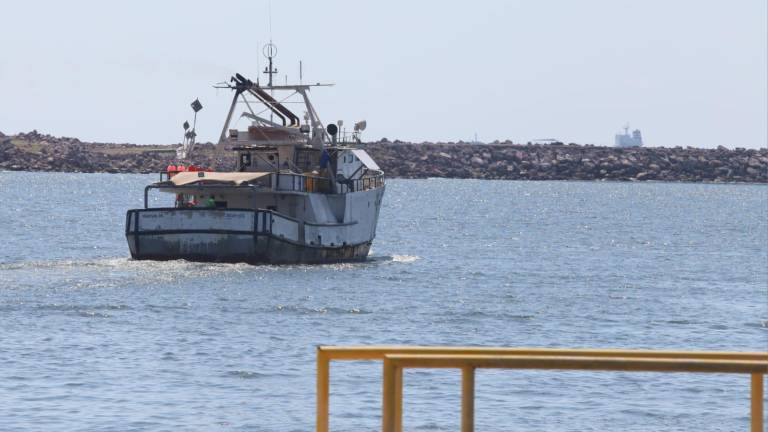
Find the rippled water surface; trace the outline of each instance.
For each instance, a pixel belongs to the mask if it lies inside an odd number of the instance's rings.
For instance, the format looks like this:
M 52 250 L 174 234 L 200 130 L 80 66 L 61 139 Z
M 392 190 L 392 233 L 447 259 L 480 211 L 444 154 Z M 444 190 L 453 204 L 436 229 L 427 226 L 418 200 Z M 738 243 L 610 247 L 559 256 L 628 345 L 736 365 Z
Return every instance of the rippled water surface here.
M 321 344 L 396 344 L 740 350 L 768 350 L 768 187 L 751 185 L 723 185 L 477 181 L 467 180 L 389 180 L 371 260 L 367 263 L 319 266 L 262 266 L 130 261 L 123 233 L 125 210 L 142 205 L 143 186 L 155 176 L 125 175 L 0 173 L 0 430 L 88 431 L 169 430 L 310 431 L 314 426 L 315 345 Z M 540 430 L 572 431 L 747 430 L 749 412 L 747 376 L 508 371 L 479 371 L 477 381 L 477 431 Z M 380 421 L 380 365 L 349 362 L 332 366 L 332 430 L 376 430 Z M 406 371 L 405 428 L 413 431 L 458 430 L 459 376 L 456 371 L 421 371 Z

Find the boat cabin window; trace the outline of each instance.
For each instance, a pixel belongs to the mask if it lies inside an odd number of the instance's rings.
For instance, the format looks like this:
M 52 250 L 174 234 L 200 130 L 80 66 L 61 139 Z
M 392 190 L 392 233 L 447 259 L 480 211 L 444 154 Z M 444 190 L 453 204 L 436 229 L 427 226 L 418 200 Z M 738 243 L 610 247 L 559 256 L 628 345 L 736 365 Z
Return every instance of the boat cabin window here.
M 355 162 L 359 160 L 355 155 L 351 154 L 345 154 L 342 159 L 343 163 L 351 163 Z
M 321 151 L 317 149 L 313 148 L 296 148 L 294 155 L 294 165 L 300 169 L 308 171 L 320 165 Z
M 251 165 L 251 154 L 249 153 L 241 153 L 240 158 L 240 163 L 241 167 L 246 167 Z
M 273 148 L 269 148 L 267 149 L 242 149 L 239 154 L 237 161 L 237 170 L 241 172 L 268 171 L 272 171 L 278 169 L 278 161 L 280 160 L 277 149 Z

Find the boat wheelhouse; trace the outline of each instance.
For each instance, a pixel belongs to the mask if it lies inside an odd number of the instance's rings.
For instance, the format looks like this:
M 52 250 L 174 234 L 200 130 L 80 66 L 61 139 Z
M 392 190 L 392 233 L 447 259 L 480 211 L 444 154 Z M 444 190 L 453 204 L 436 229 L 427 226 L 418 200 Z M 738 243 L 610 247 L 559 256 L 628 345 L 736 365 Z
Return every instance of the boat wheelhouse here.
M 182 171 L 171 165 L 158 181 L 145 187 L 144 208 L 128 210 L 126 217 L 126 235 L 132 258 L 159 260 L 182 259 L 197 261 L 265 263 L 323 263 L 365 260 L 374 238 L 385 186 L 383 171 L 358 144 L 366 122 L 358 122 L 349 135 L 341 130 L 342 123 L 323 125 L 308 97 L 309 89 L 319 85 L 272 85 L 270 72 L 270 83 L 264 87 L 237 74 L 224 87 L 233 90 L 234 96 L 216 149 L 234 153 L 233 169 L 228 172 L 214 172 L 195 167 Z M 179 159 L 188 166 L 192 164 L 195 135 L 193 127 L 178 152 Z M 174 206 L 151 208 L 149 196 L 155 191 L 173 195 Z M 292 97 L 305 108 L 304 122 L 286 106 Z M 195 111 L 203 107 L 196 101 Z M 244 110 L 235 118 L 238 107 Z M 243 119 L 247 127 L 238 127 Z

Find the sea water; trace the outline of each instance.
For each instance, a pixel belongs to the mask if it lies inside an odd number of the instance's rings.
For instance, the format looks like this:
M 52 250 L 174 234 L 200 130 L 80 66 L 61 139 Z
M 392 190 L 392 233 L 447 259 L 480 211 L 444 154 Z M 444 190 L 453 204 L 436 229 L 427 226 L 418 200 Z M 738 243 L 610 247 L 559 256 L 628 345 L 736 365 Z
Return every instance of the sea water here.
M 313 266 L 281 266 L 131 261 L 124 236 L 125 211 L 143 205 L 143 187 L 157 176 L 5 172 L 0 174 L 0 430 L 83 431 L 208 430 L 307 431 L 314 427 L 315 381 L 315 345 L 379 344 L 755 351 L 768 349 L 768 186 L 758 185 L 444 180 L 389 180 L 371 258 L 366 263 Z M 742 375 L 479 370 L 476 380 L 476 431 L 566 431 L 747 430 L 749 419 L 749 377 Z M 331 429 L 343 431 L 375 430 L 380 427 L 381 365 L 375 362 L 334 363 L 331 370 Z M 405 429 L 413 431 L 459 430 L 460 373 L 450 370 L 410 370 L 405 373 Z

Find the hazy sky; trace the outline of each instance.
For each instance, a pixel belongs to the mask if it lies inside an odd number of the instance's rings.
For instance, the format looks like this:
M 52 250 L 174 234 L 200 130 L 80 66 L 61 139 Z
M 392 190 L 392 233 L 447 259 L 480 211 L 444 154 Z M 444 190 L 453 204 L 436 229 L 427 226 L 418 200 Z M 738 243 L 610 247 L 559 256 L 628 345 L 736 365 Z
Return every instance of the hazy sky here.
M 298 81 L 298 60 L 303 60 L 305 82 L 335 82 L 335 87 L 312 90 L 313 99 L 323 121 L 367 119 L 366 139 L 439 140 L 469 140 L 476 132 L 481 141 L 556 138 L 568 142 L 613 144 L 613 136 L 626 122 L 642 130 L 647 145 L 717 147 L 765 147 L 768 140 L 767 36 L 768 7 L 765 0 L 703 1 L 609 0 L 421 1 L 272 1 L 272 38 L 278 47 L 277 68 L 292 81 Z M 0 130 L 6 134 L 32 130 L 95 141 L 149 143 L 179 142 L 182 122 L 191 118 L 190 102 L 198 96 L 205 107 L 197 120 L 201 140 L 216 141 L 231 97 L 228 91 L 210 87 L 238 72 L 255 79 L 258 61 L 264 68 L 261 46 L 270 38 L 267 0 L 237 1 L 29 1 L 4 1 L 0 8 Z

